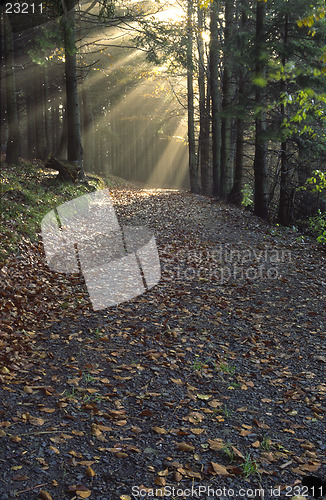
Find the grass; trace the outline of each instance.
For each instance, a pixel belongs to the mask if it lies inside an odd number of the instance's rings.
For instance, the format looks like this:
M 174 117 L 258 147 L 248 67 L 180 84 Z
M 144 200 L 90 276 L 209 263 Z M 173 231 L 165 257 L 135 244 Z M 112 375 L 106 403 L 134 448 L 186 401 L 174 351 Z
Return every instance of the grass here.
M 25 239 L 36 242 L 39 237 L 41 220 L 50 210 L 67 201 L 90 192 L 90 188 L 85 184 L 78 184 L 62 183 L 56 180 L 56 173 L 43 168 L 42 163 L 38 161 L 32 162 L 22 160 L 18 166 L 9 166 L 1 160 L 0 191 L 1 210 L 2 214 L 0 224 L 1 235 L 0 248 L 0 265 L 4 263 L 9 255 L 17 251 L 20 242 Z M 93 175 L 86 181 L 96 189 L 106 188 L 107 183 L 99 177 Z
M 233 375 L 235 373 L 236 369 L 234 366 L 231 366 L 226 363 L 221 363 L 219 366 L 219 370 L 224 373 L 231 375 Z
M 244 462 L 242 465 L 243 472 L 246 478 L 248 478 L 253 475 L 258 474 L 259 477 L 260 475 L 256 461 L 251 457 L 250 453 L 248 453 L 245 458 Z

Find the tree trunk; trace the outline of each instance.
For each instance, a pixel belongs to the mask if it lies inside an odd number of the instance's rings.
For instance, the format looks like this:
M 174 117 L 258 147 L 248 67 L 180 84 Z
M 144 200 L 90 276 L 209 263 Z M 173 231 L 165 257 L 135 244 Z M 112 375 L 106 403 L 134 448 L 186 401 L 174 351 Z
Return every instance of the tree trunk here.
M 75 161 L 79 163 L 81 168 L 80 178 L 84 175 L 82 166 L 83 152 L 81 141 L 80 122 L 80 117 L 77 84 L 77 65 L 76 56 L 75 33 L 76 28 L 74 0 L 66 0 L 66 10 L 63 21 L 64 33 L 65 59 L 66 100 L 67 125 L 68 129 L 67 136 L 68 140 L 67 147 L 67 155 L 69 161 Z
M 293 207 L 292 204 L 293 197 L 291 192 L 290 179 L 290 175 L 287 150 L 287 138 L 284 136 L 281 144 L 281 166 L 280 189 L 280 195 L 278 217 L 280 224 L 287 226 L 291 223 Z M 283 49 L 282 66 L 285 67 L 286 61 L 286 54 L 288 39 L 288 16 L 286 15 L 285 17 L 283 43 Z M 281 96 L 286 92 L 286 81 L 282 78 L 280 84 Z M 283 123 L 286 116 L 285 106 L 283 102 L 281 104 L 281 117 Z
M 7 112 L 8 134 L 6 156 L 6 162 L 10 164 L 17 164 L 19 159 L 20 145 L 20 136 L 17 110 L 16 91 L 15 78 L 14 61 L 14 53 L 13 36 L 9 16 L 3 11 L 4 27 L 5 62 L 6 72 L 6 96 Z
M 268 220 L 268 185 L 266 155 L 266 140 L 265 136 L 266 132 L 265 115 L 263 108 L 265 105 L 265 94 L 260 79 L 265 79 L 265 23 L 266 7 L 264 1 L 258 1 L 256 9 L 256 44 L 255 48 L 256 70 L 256 76 L 258 80 L 256 84 L 255 99 L 256 108 L 260 110 L 257 115 L 255 121 L 255 147 L 254 170 L 255 182 L 254 205 L 254 213 L 260 217 Z
M 193 4 L 193 0 L 188 0 L 188 8 L 187 12 L 188 16 L 187 21 L 187 90 L 188 112 L 188 133 L 189 155 L 189 166 L 190 188 L 192 193 L 199 193 L 198 176 L 196 157 L 195 135 L 194 124 L 194 100 L 193 77 Z
M 48 87 L 49 89 L 48 74 L 48 67 L 46 66 L 42 66 L 43 80 L 43 91 L 44 113 L 44 129 L 45 143 L 43 155 L 43 160 L 46 160 L 50 153 L 52 149 L 51 132 L 50 118 L 49 103 L 49 94 Z
M 233 180 L 233 167 L 231 159 L 231 115 L 230 111 L 231 93 L 231 76 L 229 64 L 230 50 L 229 46 L 231 38 L 231 34 L 233 15 L 233 0 L 225 0 L 225 17 L 224 40 L 223 63 L 222 93 L 223 91 L 222 104 L 221 137 L 221 158 L 220 162 L 221 174 L 221 193 L 223 198 L 227 198 L 230 191 L 231 191 Z
M 94 124 L 89 92 L 87 87 L 86 78 L 85 76 L 82 88 L 83 117 L 83 131 L 84 153 L 84 169 L 89 172 L 93 170 L 94 166 L 94 143 L 95 141 Z
M 31 93 L 26 93 L 26 102 L 27 124 L 27 155 L 28 159 L 32 160 L 35 156 L 35 111 L 33 103 L 34 94 L 33 96 L 33 89 Z
M 45 165 L 45 168 L 48 168 L 59 171 L 59 180 L 63 181 L 75 183 L 78 177 L 80 171 L 80 167 L 78 162 L 58 160 L 54 157 L 50 157 L 50 158 Z
M 236 142 L 235 149 L 234 174 L 233 187 L 228 197 L 228 201 L 237 205 L 241 205 L 243 199 L 243 195 L 242 191 L 243 187 L 243 160 L 244 138 L 244 122 L 243 115 L 245 111 L 244 107 L 245 87 L 245 80 L 244 71 L 240 71 L 238 87 L 238 107 L 236 123 Z M 248 20 L 246 10 L 247 4 L 247 0 L 242 0 L 240 4 L 241 16 L 240 20 L 239 41 L 238 43 L 240 55 L 245 55 L 245 51 L 244 34 L 246 30 Z
M 205 195 L 210 195 L 212 190 L 211 176 L 211 172 L 209 160 L 209 137 L 210 127 L 209 104 L 210 100 L 207 99 L 208 89 L 206 90 L 206 76 L 207 70 L 205 62 L 204 47 L 202 35 L 204 27 L 204 10 L 198 5 L 198 57 L 199 61 L 198 76 L 199 100 L 200 121 L 199 144 L 199 155 L 201 178 L 201 192 Z
M 35 82 L 33 86 L 34 93 L 33 100 L 33 108 L 35 123 L 35 157 L 44 160 L 45 142 L 44 112 L 44 101 L 43 78 L 42 70 L 41 65 L 35 64 Z
M 218 72 L 219 58 L 218 27 L 218 15 L 219 11 L 218 6 L 218 0 L 213 0 L 211 6 L 210 35 L 210 48 L 209 52 L 210 74 L 210 86 L 212 106 L 212 151 L 213 187 L 213 195 L 219 197 L 221 194 L 221 182 L 220 159 L 220 153 L 221 135 L 219 110 L 220 104 L 219 70 Z

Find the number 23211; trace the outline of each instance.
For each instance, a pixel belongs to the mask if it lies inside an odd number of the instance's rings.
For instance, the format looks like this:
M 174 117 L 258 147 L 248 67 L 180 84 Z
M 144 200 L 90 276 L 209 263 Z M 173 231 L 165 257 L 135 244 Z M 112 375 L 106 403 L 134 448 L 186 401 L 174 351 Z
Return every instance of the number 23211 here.
M 5 13 L 8 14 L 32 14 L 37 12 L 42 14 L 43 12 L 43 5 L 42 3 L 38 4 L 31 3 L 31 4 L 26 3 L 22 3 L 16 2 L 18 3 L 6 3 L 5 6 Z

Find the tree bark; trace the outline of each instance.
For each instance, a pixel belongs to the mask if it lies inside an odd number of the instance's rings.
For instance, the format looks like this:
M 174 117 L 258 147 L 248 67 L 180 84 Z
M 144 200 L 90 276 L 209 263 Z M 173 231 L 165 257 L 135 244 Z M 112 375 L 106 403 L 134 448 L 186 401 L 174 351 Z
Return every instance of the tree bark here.
M 233 0 L 225 0 L 225 16 L 224 39 L 223 62 L 222 95 L 222 101 L 221 138 L 221 157 L 220 161 L 221 177 L 221 193 L 223 198 L 227 198 L 230 191 L 231 191 L 233 180 L 233 167 L 231 159 L 231 115 L 230 111 L 231 91 L 231 75 L 229 62 L 230 52 L 229 46 L 231 38 L 232 23 L 233 17 Z
M 218 27 L 218 0 L 213 0 L 211 6 L 210 35 L 210 48 L 209 52 L 210 76 L 210 84 L 212 108 L 211 110 L 212 116 L 212 158 L 213 180 L 213 195 L 219 197 L 221 194 L 221 182 L 220 159 L 220 153 L 221 135 L 219 110 L 220 106 L 220 97 L 219 74 L 218 68 L 219 58 Z
M 268 190 L 266 152 L 266 140 L 265 136 L 266 132 L 265 113 L 263 109 L 265 105 L 265 93 L 262 84 L 259 80 L 256 84 L 255 99 L 255 104 L 258 111 L 255 121 L 255 147 L 254 170 L 255 182 L 254 205 L 254 214 L 264 219 L 268 219 Z M 266 7 L 264 1 L 257 1 L 256 14 L 256 44 L 255 48 L 256 70 L 256 77 L 260 79 L 265 77 L 265 23 Z
M 188 130 L 189 164 L 190 189 L 192 193 L 199 193 L 200 191 L 198 181 L 198 175 L 196 157 L 195 135 L 194 124 L 194 99 L 193 76 L 193 4 L 193 0 L 188 0 L 187 15 L 187 92 L 188 114 Z
M 75 161 L 79 163 L 81 168 L 80 178 L 84 176 L 83 167 L 82 169 L 83 151 L 81 141 L 80 118 L 77 82 L 77 66 L 76 55 L 75 34 L 76 28 L 74 0 L 65 0 L 66 10 L 63 21 L 65 54 L 65 69 L 66 91 L 66 103 L 67 125 L 68 129 L 67 136 L 68 140 L 67 147 L 67 155 L 69 161 Z
M 9 16 L 3 11 L 4 27 L 5 64 L 6 70 L 6 98 L 7 112 L 8 134 L 6 156 L 6 162 L 10 164 L 17 164 L 19 160 L 20 146 L 20 136 L 17 110 L 16 91 L 15 78 L 14 61 L 14 50 L 12 29 Z
M 280 188 L 280 194 L 278 216 L 279 223 L 287 227 L 291 222 L 292 218 L 293 204 L 292 202 L 293 198 L 291 191 L 290 180 L 290 166 L 288 162 L 287 145 L 287 138 L 283 137 L 281 144 L 281 165 Z M 285 67 L 286 61 L 286 54 L 288 39 L 288 16 L 286 15 L 285 17 L 283 43 L 283 47 L 282 66 Z M 280 108 L 282 123 L 286 116 L 285 104 L 282 102 Z M 281 96 L 286 92 L 286 82 L 283 78 L 280 83 Z
M 59 180 L 64 181 L 75 183 L 78 177 L 80 171 L 80 167 L 78 163 L 73 161 L 69 162 L 57 159 L 51 156 L 45 165 L 45 168 L 48 168 L 59 171 Z
M 209 160 L 209 137 L 210 127 L 209 104 L 210 100 L 207 99 L 208 89 L 206 86 L 207 80 L 206 74 L 207 70 L 205 62 L 204 47 L 202 35 L 204 27 L 204 11 L 198 4 L 198 35 L 197 39 L 199 64 L 198 71 L 199 106 L 200 116 L 199 147 L 199 160 L 201 176 L 201 192 L 205 195 L 210 195 L 212 190 L 211 175 L 211 170 Z
M 243 117 L 244 109 L 245 85 L 245 78 L 244 71 L 240 71 L 238 87 L 238 115 L 236 121 L 236 142 L 235 149 L 234 174 L 233 187 L 228 197 L 228 201 L 237 205 L 241 205 L 243 199 L 243 195 L 242 191 L 243 187 L 243 161 L 244 139 L 244 121 Z M 240 54 L 244 56 L 245 49 L 244 38 L 244 34 L 246 30 L 248 20 L 246 10 L 247 4 L 247 0 L 242 0 L 240 3 L 241 14 L 240 15 L 240 30 L 238 46 L 239 46 Z

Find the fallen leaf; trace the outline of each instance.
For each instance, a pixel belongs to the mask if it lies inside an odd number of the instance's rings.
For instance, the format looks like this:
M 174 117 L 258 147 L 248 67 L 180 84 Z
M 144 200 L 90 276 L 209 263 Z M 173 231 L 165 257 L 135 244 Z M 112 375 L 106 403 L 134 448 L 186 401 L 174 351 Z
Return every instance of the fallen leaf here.
M 184 442 L 180 442 L 182 443 L 176 443 L 177 448 L 182 451 L 186 452 L 190 452 L 194 451 L 195 447 L 192 445 L 188 444 Z
M 35 426 L 42 426 L 45 422 L 45 420 L 41 418 L 30 416 L 29 415 L 29 420 L 28 418 L 29 423 Z
M 43 490 L 41 490 L 38 495 L 38 500 L 52 500 L 52 496 L 47 492 Z
M 227 469 L 223 466 L 219 464 L 212 462 L 211 463 L 212 467 L 215 474 L 220 475 L 222 475 L 229 476 L 230 474 Z
M 159 486 L 164 486 L 166 485 L 166 481 L 165 477 L 157 476 L 154 481 L 155 484 Z
M 95 476 L 96 474 L 94 470 L 90 467 L 87 467 L 86 469 L 86 473 L 87 477 L 91 477 L 90 478 Z
M 155 426 L 156 427 L 152 427 L 152 431 L 153 430 L 159 434 L 166 434 L 169 432 L 167 431 L 163 428 L 162 428 Z

